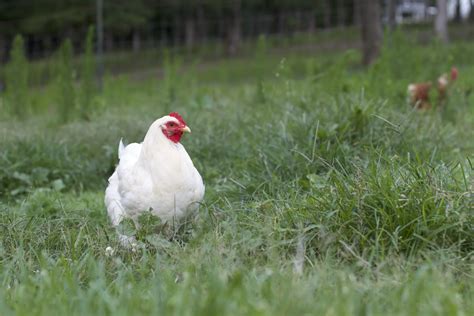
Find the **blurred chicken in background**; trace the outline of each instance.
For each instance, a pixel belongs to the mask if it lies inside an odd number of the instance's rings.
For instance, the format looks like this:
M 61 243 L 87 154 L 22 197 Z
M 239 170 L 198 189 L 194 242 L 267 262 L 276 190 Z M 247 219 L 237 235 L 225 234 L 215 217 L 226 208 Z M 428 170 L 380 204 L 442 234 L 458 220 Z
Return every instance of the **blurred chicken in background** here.
M 430 99 L 430 91 L 433 86 L 432 82 L 424 82 L 422 83 L 413 83 L 408 85 L 408 95 L 410 104 L 417 109 L 424 110 L 430 109 L 432 106 Z M 446 101 L 448 94 L 448 90 L 450 87 L 456 80 L 458 76 L 458 70 L 454 66 L 451 70 L 450 75 L 446 73 L 442 74 L 437 80 L 437 84 L 436 88 L 437 92 L 437 106 L 440 107 L 444 105 Z
M 430 109 L 431 105 L 429 101 L 429 93 L 432 86 L 432 82 L 427 82 L 423 83 L 415 83 L 409 84 L 408 89 L 408 94 L 410 102 L 412 106 L 418 109 Z

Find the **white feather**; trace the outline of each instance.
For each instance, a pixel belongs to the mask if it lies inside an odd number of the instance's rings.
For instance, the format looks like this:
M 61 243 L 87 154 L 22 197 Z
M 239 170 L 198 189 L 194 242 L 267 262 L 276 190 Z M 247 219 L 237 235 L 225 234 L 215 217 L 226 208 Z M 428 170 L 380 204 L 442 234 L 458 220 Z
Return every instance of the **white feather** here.
M 123 139 L 121 138 L 119 143 L 118 154 L 119 159 L 121 158 L 122 154 L 125 149 L 125 147 L 123 143 Z
M 179 143 L 174 143 L 163 134 L 162 128 L 167 122 L 172 121 L 178 122 L 175 117 L 165 116 L 155 121 L 150 127 L 142 143 L 134 143 L 124 146 L 121 139 L 118 150 L 119 163 L 115 171 L 109 179 L 109 184 L 105 192 L 105 203 L 110 220 L 114 226 L 118 226 L 123 219 L 128 217 L 134 219 L 143 212 L 150 211 L 164 221 L 179 219 L 198 209 L 199 203 L 203 199 L 205 188 L 200 175 L 194 166 L 184 147 Z

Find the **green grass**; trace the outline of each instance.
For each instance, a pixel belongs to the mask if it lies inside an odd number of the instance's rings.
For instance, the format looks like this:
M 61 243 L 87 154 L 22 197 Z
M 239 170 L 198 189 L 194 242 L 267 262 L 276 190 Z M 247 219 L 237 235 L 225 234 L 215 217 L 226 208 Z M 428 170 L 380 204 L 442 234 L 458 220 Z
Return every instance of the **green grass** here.
M 53 87 L 31 90 L 36 115 L 19 123 L 4 116 L 0 126 L 0 315 L 128 315 L 132 314 L 221 315 L 469 315 L 474 313 L 474 182 L 472 128 L 474 124 L 474 62 L 466 54 L 474 50 L 474 45 L 460 42 L 444 48 L 436 44 L 418 48 L 398 34 L 391 43 L 397 47 L 396 51 L 387 46 L 380 61 L 369 70 L 359 69 L 357 52 L 313 56 L 294 54 L 250 57 L 197 65 L 184 70 L 169 62 L 161 79 L 134 81 L 129 76 L 109 77 L 88 122 L 75 121 L 60 126 L 50 104 Z M 117 161 L 118 140 L 122 137 L 128 142 L 141 140 L 152 120 L 172 110 L 180 112 L 194 132 L 182 140 L 206 183 L 206 196 L 196 220 L 162 232 L 159 220 L 144 215 L 137 251 L 121 250 L 103 206 L 103 191 Z M 460 75 L 445 109 L 420 113 L 412 110 L 405 101 L 406 85 L 412 81 L 433 79 L 452 65 L 459 66 Z M 112 255 L 106 253 L 107 246 L 115 249 Z

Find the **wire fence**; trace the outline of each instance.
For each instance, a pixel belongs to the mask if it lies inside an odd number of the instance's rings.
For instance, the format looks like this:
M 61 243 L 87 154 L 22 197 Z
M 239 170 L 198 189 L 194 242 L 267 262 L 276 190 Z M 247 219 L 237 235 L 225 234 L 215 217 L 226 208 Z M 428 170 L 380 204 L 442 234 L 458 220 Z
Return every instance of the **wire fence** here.
M 358 10 L 359 1 L 343 0 L 325 1 L 315 1 L 315 8 L 305 9 L 279 10 L 271 12 L 251 12 L 243 11 L 237 19 L 231 15 L 207 15 L 199 10 L 192 14 L 180 12 L 157 18 L 153 18 L 137 27 L 125 27 L 119 30 L 105 25 L 103 33 L 103 44 L 104 52 L 123 51 L 131 51 L 136 52 L 148 49 L 157 49 L 181 47 L 190 51 L 201 45 L 220 43 L 225 47 L 224 53 L 233 54 L 238 50 L 239 46 L 243 41 L 256 38 L 262 35 L 284 38 L 288 38 L 301 33 L 315 34 L 322 31 L 351 26 L 358 26 L 365 13 Z M 63 29 L 37 33 L 25 33 L 25 50 L 29 59 L 39 59 L 48 57 L 55 53 L 65 38 L 71 39 L 75 53 L 83 53 L 88 26 L 95 24 L 95 16 L 93 14 L 88 20 Z M 390 24 L 390 16 L 393 16 L 394 23 L 426 23 L 432 21 L 436 9 L 430 5 L 430 1 L 420 0 L 382 0 L 383 6 L 381 22 L 385 24 Z M 14 34 L 3 34 L 0 28 L 0 62 L 7 62 Z M 0 21 L 0 26 L 11 21 Z M 394 4 L 391 14 L 390 2 Z
M 222 42 L 231 45 L 231 41 L 242 41 L 248 39 L 256 38 L 261 35 L 288 37 L 301 33 L 313 33 L 323 30 L 352 25 L 352 20 L 343 21 L 335 25 L 326 20 L 318 19 L 313 12 L 306 12 L 302 12 L 258 15 L 243 15 L 240 19 L 238 29 L 233 26 L 234 21 L 227 18 L 186 19 L 177 17 L 172 21 L 166 20 L 148 24 L 139 28 L 119 33 L 112 30 L 104 29 L 104 51 L 108 52 L 120 50 L 137 51 L 143 49 L 173 47 L 182 46 L 188 49 L 192 49 L 196 46 L 208 43 Z M 69 31 L 69 34 L 59 33 L 24 35 L 26 42 L 26 51 L 29 58 L 34 59 L 48 57 L 57 50 L 64 38 L 71 38 L 75 52 L 82 52 L 88 25 L 77 28 Z M 3 61 L 7 60 L 7 53 L 11 46 L 11 37 L 3 41 L 0 48 L 3 52 Z M 237 33 L 232 40 L 232 32 Z

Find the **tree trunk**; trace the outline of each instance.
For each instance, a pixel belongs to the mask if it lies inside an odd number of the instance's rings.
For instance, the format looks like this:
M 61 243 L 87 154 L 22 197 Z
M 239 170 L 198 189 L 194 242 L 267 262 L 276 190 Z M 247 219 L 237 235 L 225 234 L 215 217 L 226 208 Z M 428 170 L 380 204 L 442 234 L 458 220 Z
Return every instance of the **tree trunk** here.
M 103 0 L 96 0 L 96 34 L 97 40 L 96 49 L 97 77 L 97 82 L 98 89 L 101 93 L 103 89 L 104 62 L 103 64 L 104 39 L 104 35 L 103 14 Z
M 324 3 L 325 8 L 324 9 L 324 28 L 326 29 L 331 27 L 331 17 L 332 13 L 331 6 L 331 0 L 326 0 Z
M 471 0 L 470 3 L 469 19 L 472 22 L 474 22 L 474 0 Z
M 7 61 L 7 53 L 8 49 L 7 44 L 7 36 L 4 36 L 6 35 L 0 33 L 0 64 Z M 0 93 L 2 93 L 5 89 L 5 82 L 4 84 L 3 79 L 0 75 Z
M 314 11 L 310 11 L 310 13 L 308 15 L 308 26 L 307 31 L 310 33 L 314 33 L 316 30 L 316 22 L 315 13 Z
M 353 0 L 353 24 L 356 26 L 360 26 L 361 22 L 361 13 L 360 4 L 360 0 Z
M 191 51 L 194 46 L 195 38 L 195 25 L 194 20 L 192 17 L 188 16 L 185 21 L 185 44 L 187 49 Z
M 228 55 L 235 55 L 240 47 L 241 41 L 241 0 L 235 0 L 233 8 L 232 17 L 228 33 Z
M 435 20 L 435 31 L 437 36 L 442 42 L 447 43 L 449 38 L 448 39 L 447 12 L 447 1 L 445 0 L 437 0 L 437 5 L 438 13 Z
M 198 37 L 200 42 L 206 42 L 207 38 L 208 26 L 204 13 L 202 6 L 199 6 L 197 10 L 197 21 L 196 25 L 198 33 Z
M 169 22 L 162 19 L 160 22 L 160 38 L 159 42 L 161 47 L 163 47 L 167 46 L 168 42 L 167 26 L 166 23 Z
M 345 19 L 346 19 L 345 15 L 346 13 L 345 8 L 345 4 L 344 0 L 337 0 L 337 23 L 338 27 L 344 27 L 345 23 L 346 23 Z
M 278 13 L 278 29 L 277 31 L 279 35 L 283 35 L 285 32 L 285 16 L 284 12 L 280 11 Z
M 5 35 L 4 35 L 0 33 L 0 63 L 3 63 L 6 59 L 7 44 Z
M 138 30 L 133 30 L 132 39 L 132 46 L 133 52 L 139 52 L 141 47 L 141 43 L 140 34 Z
M 361 0 L 360 6 L 361 18 L 361 30 L 363 49 L 363 65 L 369 65 L 375 61 L 379 54 L 382 42 L 382 27 L 380 17 L 380 4 L 378 0 Z
M 396 27 L 396 7 L 397 1 L 395 0 L 387 0 L 387 8 L 388 26 L 390 31 L 394 31 Z
M 175 16 L 173 20 L 173 44 L 174 46 L 178 46 L 180 44 L 180 40 L 181 22 L 181 18 L 177 16 Z
M 297 10 L 294 14 L 294 16 L 296 23 L 292 23 L 292 29 L 290 33 L 293 35 L 296 33 L 301 32 L 303 28 L 302 26 L 304 22 L 303 15 L 301 10 Z
M 462 21 L 461 10 L 461 0 L 456 0 L 455 10 L 454 21 L 454 22 L 459 23 Z

